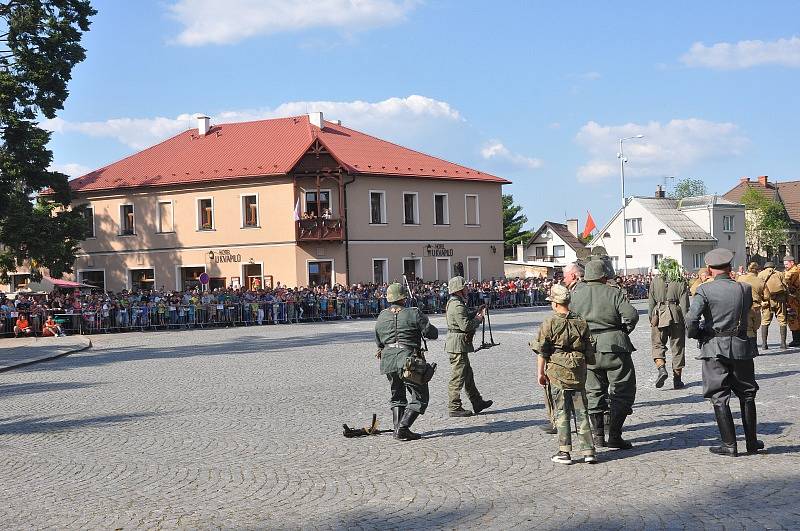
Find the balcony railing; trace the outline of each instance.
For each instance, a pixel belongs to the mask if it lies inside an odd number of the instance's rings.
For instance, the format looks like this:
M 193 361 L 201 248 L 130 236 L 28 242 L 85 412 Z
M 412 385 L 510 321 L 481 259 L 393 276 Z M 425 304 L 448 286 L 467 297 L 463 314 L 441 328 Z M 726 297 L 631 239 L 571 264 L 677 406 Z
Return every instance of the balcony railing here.
M 343 225 L 341 219 L 305 219 L 296 222 L 296 231 L 297 241 L 339 241 L 343 240 Z

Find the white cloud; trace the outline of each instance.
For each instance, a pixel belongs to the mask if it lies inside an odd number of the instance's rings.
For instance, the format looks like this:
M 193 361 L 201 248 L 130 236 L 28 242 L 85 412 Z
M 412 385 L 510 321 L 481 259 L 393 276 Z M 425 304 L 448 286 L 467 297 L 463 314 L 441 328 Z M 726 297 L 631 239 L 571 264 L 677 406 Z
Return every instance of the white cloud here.
M 76 163 L 63 163 L 65 164 L 52 163 L 48 169 L 51 171 L 57 171 L 65 174 L 71 177 L 78 177 L 86 174 L 90 172 L 92 168 Z
M 714 122 L 692 118 L 672 120 L 664 124 L 655 121 L 644 124 L 631 123 L 613 126 L 604 126 L 592 121 L 584 125 L 576 136 L 577 143 L 586 149 L 590 160 L 578 169 L 578 181 L 583 182 L 596 182 L 618 175 L 619 164 L 616 158 L 619 138 L 643 134 L 646 138 L 627 142 L 625 146 L 625 155 L 629 160 L 627 173 L 632 176 L 660 176 L 666 174 L 677 174 L 704 161 L 739 155 L 750 141 L 735 124 Z
M 404 21 L 407 14 L 419 4 L 416 0 L 200 0 L 177 0 L 168 7 L 169 14 L 184 27 L 175 39 L 179 44 L 191 46 L 234 43 L 253 36 L 327 27 L 340 29 L 349 32 L 383 26 Z
M 458 111 L 445 102 L 418 95 L 412 95 L 404 98 L 393 97 L 379 102 L 352 101 L 348 102 L 322 101 L 301 101 L 284 103 L 275 108 L 224 111 L 212 116 L 212 124 L 236 122 L 302 115 L 310 111 L 322 111 L 327 120 L 343 120 L 343 125 L 374 134 L 393 138 L 410 139 L 415 134 L 441 126 L 448 126 L 464 121 Z M 104 121 L 82 122 L 71 122 L 58 118 L 43 121 L 41 126 L 56 133 L 78 132 L 89 136 L 113 138 L 134 149 L 141 150 L 182 131 L 197 126 L 193 114 L 185 113 L 172 118 L 161 117 L 145 118 L 117 118 Z
M 800 37 L 794 36 L 790 38 L 784 38 L 773 41 L 747 40 L 734 43 L 722 42 L 707 46 L 701 42 L 694 43 L 688 52 L 681 57 L 681 62 L 690 67 L 702 67 L 721 70 L 743 69 L 765 65 L 776 65 L 796 68 L 800 66 Z
M 500 142 L 496 140 L 492 140 L 485 145 L 481 150 L 482 157 L 487 160 L 497 160 L 512 164 L 512 165 L 529 169 L 539 169 L 543 164 L 541 159 L 529 157 L 512 152 Z

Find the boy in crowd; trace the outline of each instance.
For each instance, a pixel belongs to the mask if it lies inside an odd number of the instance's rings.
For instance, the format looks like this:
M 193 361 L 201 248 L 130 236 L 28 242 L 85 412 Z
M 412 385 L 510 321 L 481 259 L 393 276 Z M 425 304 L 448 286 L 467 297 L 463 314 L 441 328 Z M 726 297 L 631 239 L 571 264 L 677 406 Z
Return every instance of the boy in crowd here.
M 585 389 L 587 361 L 593 363 L 594 349 L 588 325 L 586 321 L 569 310 L 570 292 L 564 285 L 556 284 L 550 289 L 550 295 L 546 300 L 550 302 L 554 313 L 543 322 L 535 339 L 531 341 L 530 346 L 538 355 L 538 380 L 541 386 L 550 385 L 550 391 L 554 404 L 559 441 L 559 452 L 552 457 L 553 462 L 563 464 L 572 464 L 572 436 L 570 426 L 570 419 L 574 414 L 578 428 L 578 449 L 583 456 L 583 462 L 593 464 L 597 462 L 590 427 Z

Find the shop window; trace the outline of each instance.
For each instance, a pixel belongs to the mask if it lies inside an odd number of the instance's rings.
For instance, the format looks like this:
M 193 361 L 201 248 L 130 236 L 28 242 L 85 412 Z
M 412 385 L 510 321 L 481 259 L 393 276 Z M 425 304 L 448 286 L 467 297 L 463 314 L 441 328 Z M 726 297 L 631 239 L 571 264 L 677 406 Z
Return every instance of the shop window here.
M 315 286 L 332 285 L 332 274 L 333 270 L 331 261 L 314 261 L 312 262 L 308 262 L 308 280 L 309 286 Z
M 134 269 L 130 270 L 130 281 L 131 289 L 135 291 L 138 290 L 153 290 L 155 287 L 155 280 L 154 269 L 150 268 L 145 268 L 141 269 Z
M 104 271 L 98 271 L 79 271 L 78 278 L 80 283 L 90 285 L 99 290 L 105 291 L 105 276 Z

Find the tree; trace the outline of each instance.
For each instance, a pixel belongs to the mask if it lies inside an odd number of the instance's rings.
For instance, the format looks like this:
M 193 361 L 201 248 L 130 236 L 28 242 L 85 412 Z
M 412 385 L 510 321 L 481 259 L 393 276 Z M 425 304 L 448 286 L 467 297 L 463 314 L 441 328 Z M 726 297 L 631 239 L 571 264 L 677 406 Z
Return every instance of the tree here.
M 503 218 L 504 248 L 505 257 L 509 258 L 514 256 L 514 250 L 517 245 L 530 238 L 533 233 L 529 230 L 523 230 L 523 225 L 528 222 L 527 217 L 521 213 L 522 207 L 518 205 L 514 205 L 513 196 L 505 193 L 502 197 Z
M 708 194 L 705 184 L 702 180 L 698 179 L 684 178 L 678 182 L 670 196 L 675 199 L 681 199 L 687 197 L 700 196 Z
M 786 244 L 789 225 L 788 217 L 783 206 L 779 201 L 769 198 L 756 189 L 748 188 L 741 197 L 740 201 L 746 207 L 745 226 L 745 237 L 751 253 L 771 257 L 775 255 L 779 247 Z
M 52 161 L 52 153 L 47 147 L 51 134 L 37 125 L 42 117 L 53 118 L 68 96 L 67 86 L 74 66 L 85 58 L 85 50 L 80 44 L 82 34 L 88 30 L 90 17 L 96 13 L 87 0 L 0 0 L 0 56 L 0 244 L 0 277 L 24 264 L 30 265 L 32 278 L 38 279 L 45 267 L 55 278 L 71 270 L 79 243 L 87 234 L 88 227 L 79 211 L 68 208 L 71 200 L 67 175 L 48 169 Z M 39 199 L 31 199 L 45 191 Z

